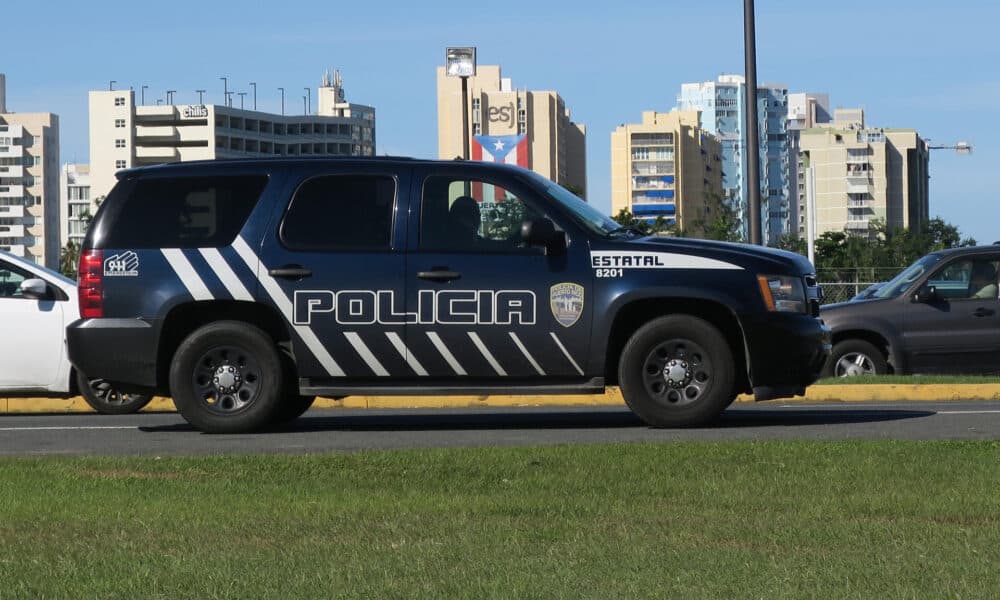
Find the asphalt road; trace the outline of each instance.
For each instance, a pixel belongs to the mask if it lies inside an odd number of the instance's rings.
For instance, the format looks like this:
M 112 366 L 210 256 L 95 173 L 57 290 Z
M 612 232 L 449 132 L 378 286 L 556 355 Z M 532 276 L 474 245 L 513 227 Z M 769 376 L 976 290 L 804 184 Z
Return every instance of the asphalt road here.
M 649 429 L 624 408 L 534 408 L 415 410 L 314 410 L 285 427 L 270 432 L 242 435 L 205 435 L 194 430 L 178 415 L 149 413 L 123 416 L 73 415 L 16 415 L 0 417 L 0 455 L 173 455 L 311 453 L 373 449 L 441 447 L 510 446 L 556 444 L 664 442 L 690 440 L 1000 440 L 1000 401 L 974 402 L 927 402 L 787 404 L 771 403 L 732 406 L 713 427 L 681 430 Z

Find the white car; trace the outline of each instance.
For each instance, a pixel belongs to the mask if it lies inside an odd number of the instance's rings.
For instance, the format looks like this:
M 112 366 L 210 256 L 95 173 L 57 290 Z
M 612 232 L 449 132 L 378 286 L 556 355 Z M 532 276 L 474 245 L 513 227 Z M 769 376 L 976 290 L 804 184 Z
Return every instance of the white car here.
M 152 396 L 139 394 L 124 394 L 102 379 L 91 379 L 75 371 L 67 357 L 65 327 L 79 318 L 76 282 L 0 249 L 0 368 L 0 396 L 26 396 L 35 395 L 67 397 L 79 393 L 98 412 L 108 414 L 123 414 L 137 411 L 150 402 Z

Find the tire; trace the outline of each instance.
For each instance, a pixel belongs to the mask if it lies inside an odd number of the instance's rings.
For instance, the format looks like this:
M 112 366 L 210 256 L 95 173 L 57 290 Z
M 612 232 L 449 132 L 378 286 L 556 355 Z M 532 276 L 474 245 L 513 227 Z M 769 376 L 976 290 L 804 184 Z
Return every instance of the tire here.
M 290 395 L 283 398 L 272 420 L 273 424 L 283 424 L 295 420 L 306 412 L 313 404 L 316 398 L 315 396 Z
M 888 367 L 885 356 L 876 346 L 864 340 L 856 339 L 847 339 L 834 345 L 830 356 L 824 366 L 821 373 L 821 377 L 846 377 L 864 375 L 882 375 L 888 373 Z
M 255 431 L 272 422 L 279 410 L 285 394 L 285 378 L 280 354 L 273 340 L 260 329 L 248 323 L 237 321 L 221 321 L 198 328 L 180 344 L 171 364 L 169 383 L 174 402 L 182 416 L 196 428 L 207 433 L 239 433 Z
M 101 414 L 129 414 L 137 412 L 149 404 L 154 396 L 145 394 L 127 394 L 122 392 L 109 382 L 103 379 L 97 378 L 92 379 L 77 371 L 76 376 L 76 383 L 82 397 L 95 411 Z
M 626 343 L 619 361 L 619 382 L 622 393 L 630 409 L 652 427 L 684 427 L 702 425 L 716 418 L 735 398 L 735 363 L 729 345 L 718 329 L 703 319 L 688 315 L 671 315 L 652 320 L 638 329 Z

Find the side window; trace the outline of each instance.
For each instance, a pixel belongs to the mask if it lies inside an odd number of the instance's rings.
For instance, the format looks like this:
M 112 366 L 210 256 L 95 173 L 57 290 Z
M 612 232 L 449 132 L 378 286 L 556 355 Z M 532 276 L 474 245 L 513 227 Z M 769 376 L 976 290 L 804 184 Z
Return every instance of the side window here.
M 20 284 L 25 280 L 31 278 L 31 274 L 5 262 L 0 262 L 0 299 L 5 298 L 21 298 Z
M 506 188 L 484 180 L 455 178 L 439 176 L 426 178 L 423 188 L 421 202 L 420 246 L 422 250 L 444 251 L 536 253 L 537 249 L 526 247 L 520 238 L 521 224 L 527 219 L 536 218 L 540 214 L 522 199 Z
M 997 273 L 998 261 L 986 258 L 960 260 L 950 263 L 930 277 L 927 284 L 935 287 L 939 296 L 951 300 L 978 299 L 994 299 L 998 297 Z
M 396 183 L 392 177 L 379 175 L 332 175 L 312 178 L 303 183 L 294 194 L 281 226 L 280 237 L 285 246 L 291 249 L 309 251 L 329 251 L 352 250 L 386 251 L 390 249 L 394 206 L 396 194 Z
M 267 181 L 267 176 L 221 176 L 215 177 L 196 176 L 188 177 L 138 179 L 124 198 L 116 196 L 114 203 L 120 203 L 120 209 L 107 229 L 108 233 L 103 245 L 108 248 L 176 248 L 223 247 L 231 244 L 253 210 Z

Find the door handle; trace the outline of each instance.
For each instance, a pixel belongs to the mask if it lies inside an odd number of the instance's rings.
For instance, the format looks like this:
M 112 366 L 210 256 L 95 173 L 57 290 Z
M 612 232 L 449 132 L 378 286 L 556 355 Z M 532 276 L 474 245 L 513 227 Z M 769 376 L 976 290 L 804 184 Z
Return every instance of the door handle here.
M 995 314 L 994 310 L 981 307 L 975 310 L 972 314 L 977 317 L 982 317 L 991 316 Z
M 286 265 L 282 267 L 271 269 L 267 272 L 271 277 L 298 280 L 312 276 L 312 271 L 299 265 L 292 265 Z
M 458 272 L 449 270 L 445 268 L 436 268 L 429 271 L 421 271 L 417 273 L 417 277 L 424 280 L 441 281 L 447 281 L 459 279 L 462 275 Z

